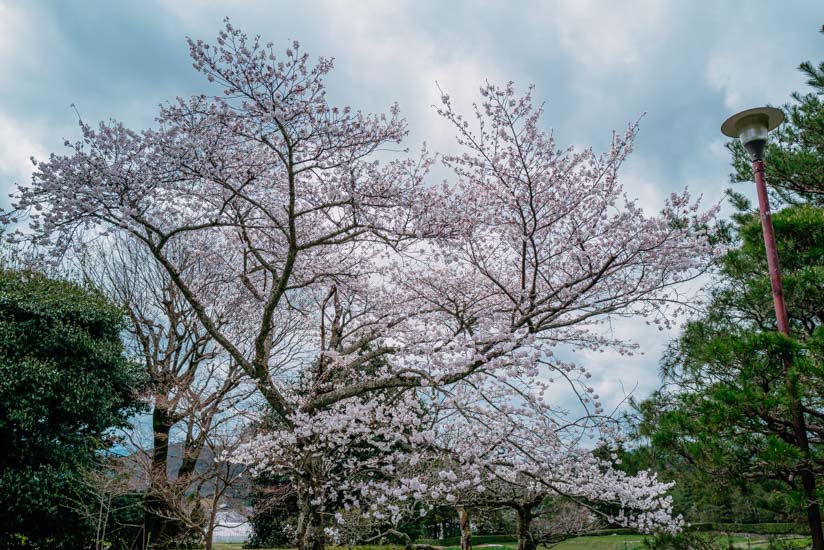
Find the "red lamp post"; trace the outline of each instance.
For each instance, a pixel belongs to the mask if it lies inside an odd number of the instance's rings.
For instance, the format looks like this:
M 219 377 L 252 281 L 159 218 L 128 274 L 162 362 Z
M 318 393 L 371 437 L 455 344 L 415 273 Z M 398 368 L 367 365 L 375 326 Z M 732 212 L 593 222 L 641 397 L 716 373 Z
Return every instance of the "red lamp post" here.
M 727 119 L 721 127 L 722 133 L 729 137 L 739 138 L 751 157 L 756 184 L 762 228 L 765 244 L 776 319 L 779 332 L 789 336 L 788 318 L 784 297 L 779 264 L 764 174 L 763 152 L 766 144 L 768 132 L 778 126 L 784 119 L 784 115 L 779 109 L 768 107 L 744 110 Z
M 759 208 L 778 331 L 789 337 L 790 332 L 772 221 L 770 211 L 764 172 L 763 154 L 767 140 L 768 133 L 784 121 L 784 115 L 778 108 L 762 107 L 742 111 L 727 119 L 721 127 L 722 133 L 728 137 L 739 138 L 742 144 L 749 154 L 752 161 L 759 204 Z M 791 364 L 788 358 L 786 365 L 787 375 L 786 382 L 787 392 L 789 396 L 793 428 L 796 445 L 803 455 L 806 463 L 799 471 L 807 504 L 807 515 L 814 550 L 824 550 L 824 537 L 818 500 L 815 476 L 809 465 L 811 456 L 803 407 L 796 384 L 795 378 L 790 371 Z

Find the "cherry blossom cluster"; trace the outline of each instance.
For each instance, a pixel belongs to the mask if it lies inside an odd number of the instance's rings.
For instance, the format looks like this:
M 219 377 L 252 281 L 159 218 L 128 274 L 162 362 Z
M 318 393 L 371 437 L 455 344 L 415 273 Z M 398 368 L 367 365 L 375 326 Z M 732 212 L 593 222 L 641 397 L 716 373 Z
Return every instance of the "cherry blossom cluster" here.
M 672 515 L 672 499 L 666 494 L 673 484 L 662 482 L 646 471 L 633 477 L 617 469 L 614 462 L 595 458 L 591 451 L 581 445 L 583 435 L 594 430 L 602 437 L 615 438 L 605 421 L 589 416 L 581 418 L 553 408 L 541 398 L 511 388 L 509 379 L 498 387 L 465 387 L 458 397 L 429 410 L 440 417 L 431 421 L 426 441 L 397 456 L 393 468 L 394 475 L 368 481 L 363 486 L 364 501 L 371 501 L 371 511 L 381 519 L 397 520 L 404 513 L 409 513 L 411 503 L 419 506 L 446 504 L 477 507 L 510 505 L 552 497 L 561 497 L 593 508 L 602 503 L 613 505 L 619 512 L 604 519 L 647 532 L 675 532 L 683 526 L 683 519 Z

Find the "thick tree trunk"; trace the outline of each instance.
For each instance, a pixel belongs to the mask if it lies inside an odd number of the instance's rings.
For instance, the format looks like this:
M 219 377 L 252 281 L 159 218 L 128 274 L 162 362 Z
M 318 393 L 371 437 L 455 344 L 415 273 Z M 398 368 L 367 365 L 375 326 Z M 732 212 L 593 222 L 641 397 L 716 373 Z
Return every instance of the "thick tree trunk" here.
M 530 529 L 530 525 L 533 518 L 531 505 L 518 505 L 516 509 L 518 520 L 518 539 L 517 550 L 536 550 L 536 545 Z
M 204 550 L 213 550 L 213 539 L 216 520 L 215 514 L 213 511 L 210 515 L 209 523 L 205 535 Z
M 162 496 L 162 485 L 166 483 L 166 470 L 169 448 L 169 435 L 171 427 L 168 411 L 156 406 L 152 415 L 153 439 L 153 445 L 150 469 L 150 484 L 145 499 L 144 527 L 148 538 L 152 545 L 162 545 L 167 538 L 166 533 L 167 520 L 163 511 L 169 508 Z
M 144 529 L 152 547 L 157 548 L 169 548 L 175 545 L 174 541 L 186 531 L 186 527 L 180 522 L 171 519 L 173 512 L 164 496 L 164 487 L 169 483 L 167 467 L 169 455 L 169 435 L 173 422 L 169 411 L 165 408 L 156 406 L 152 414 L 153 434 L 153 447 L 151 465 L 150 484 L 145 499 Z
M 297 545 L 300 550 L 324 550 L 325 538 L 321 505 L 312 503 L 314 495 L 318 495 L 322 488 L 322 483 L 319 477 L 319 466 L 317 459 L 310 459 L 306 473 L 298 479 L 297 490 L 299 512 L 298 525 L 298 536 Z
M 322 517 L 316 506 L 312 505 L 307 499 L 300 497 L 300 510 L 298 548 L 301 550 L 324 550 L 325 542 L 325 534 L 323 530 Z
M 472 535 L 468 511 L 463 505 L 456 507 L 459 515 L 459 519 L 461 535 L 461 550 L 471 550 L 471 535 Z
M 191 449 L 183 447 L 182 451 L 183 453 L 181 465 L 177 473 L 179 478 L 191 475 L 195 471 L 200 451 L 200 449 Z

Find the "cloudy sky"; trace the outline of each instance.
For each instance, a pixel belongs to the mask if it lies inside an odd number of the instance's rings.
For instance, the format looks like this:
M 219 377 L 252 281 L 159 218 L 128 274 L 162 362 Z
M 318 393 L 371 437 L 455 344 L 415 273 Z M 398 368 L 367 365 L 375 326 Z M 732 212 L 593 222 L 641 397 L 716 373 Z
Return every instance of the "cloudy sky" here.
M 667 193 L 687 187 L 710 203 L 721 201 L 730 169 L 719 125 L 728 114 L 751 106 L 785 103 L 793 90 L 803 89 L 803 78 L 796 68 L 801 61 L 824 59 L 824 3 L 820 0 L 767 1 L 763 0 L 514 1 L 400 0 L 369 1 L 195 0 L 92 1 L 0 0 L 0 206 L 6 206 L 12 183 L 30 178 L 30 156 L 42 157 L 79 137 L 73 103 L 86 121 L 116 118 L 137 129 L 151 125 L 158 103 L 205 90 L 203 79 L 191 68 L 185 36 L 212 41 L 226 15 L 241 29 L 287 47 L 296 38 L 310 54 L 334 57 L 336 68 L 328 80 L 332 102 L 369 110 L 383 110 L 395 100 L 410 122 L 412 149 L 425 139 L 432 150 L 446 151 L 453 145 L 453 132 L 430 108 L 439 96 L 436 81 L 460 106 L 474 100 L 483 81 L 536 85 L 536 97 L 546 102 L 545 126 L 554 128 L 559 144 L 605 148 L 613 129 L 620 130 L 643 115 L 635 152 L 623 171 L 624 186 L 650 212 L 659 209 Z M 668 335 L 649 330 L 643 323 L 623 323 L 615 326 L 616 333 L 637 339 L 647 353 L 629 359 L 606 354 L 579 358 L 594 371 L 597 389 L 609 404 L 621 399 L 622 387 L 642 395 L 657 387 L 657 362 Z

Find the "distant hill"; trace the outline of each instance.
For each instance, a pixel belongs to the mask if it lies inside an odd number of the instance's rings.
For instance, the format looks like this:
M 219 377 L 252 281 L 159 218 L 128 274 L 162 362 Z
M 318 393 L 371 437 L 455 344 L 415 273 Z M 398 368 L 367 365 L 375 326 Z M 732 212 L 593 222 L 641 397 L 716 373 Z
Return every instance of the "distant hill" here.
M 245 500 L 250 492 L 248 477 L 240 474 L 249 466 L 241 464 L 232 464 L 231 476 L 241 476 L 225 494 L 228 499 L 237 500 Z M 169 446 L 169 457 L 167 461 L 167 475 L 172 478 L 176 478 L 176 473 L 182 465 L 183 459 L 183 446 L 177 442 Z M 208 473 L 214 462 L 214 456 L 210 448 L 203 447 L 201 451 L 195 466 L 195 471 L 202 475 Z M 132 479 L 136 488 L 142 491 L 148 487 L 146 476 L 141 467 L 139 459 L 131 462 L 133 470 Z M 205 482 L 200 486 L 199 495 L 204 496 L 209 496 L 213 494 L 214 484 L 210 482 Z

